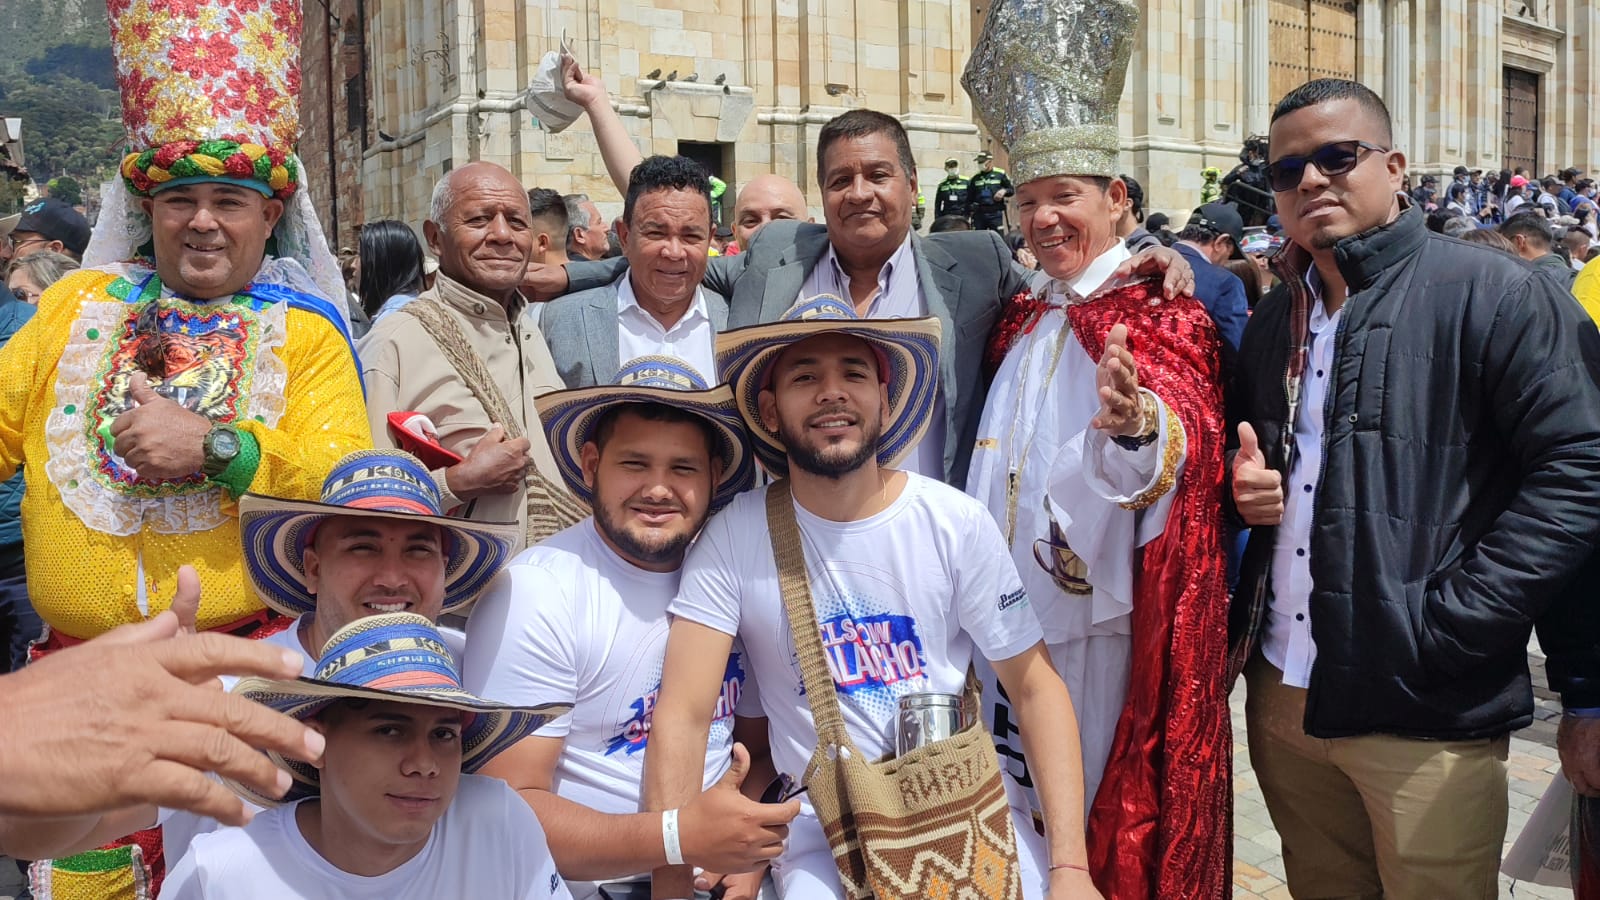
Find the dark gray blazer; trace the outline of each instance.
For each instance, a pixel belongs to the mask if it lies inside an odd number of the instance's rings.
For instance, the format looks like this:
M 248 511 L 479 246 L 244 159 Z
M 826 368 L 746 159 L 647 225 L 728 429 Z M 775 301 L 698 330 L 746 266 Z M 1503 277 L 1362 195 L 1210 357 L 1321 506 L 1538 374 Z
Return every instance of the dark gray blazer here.
M 972 231 L 910 236 L 920 284 L 929 313 L 938 317 L 942 325 L 941 382 L 946 415 L 945 481 L 963 488 L 988 385 L 982 374 L 982 361 L 989 333 L 998 317 L 1001 306 L 1026 286 L 1031 273 L 1015 264 L 1007 247 L 993 231 Z M 744 253 L 712 259 L 703 284 L 730 299 L 728 328 L 736 328 L 775 321 L 795 303 L 808 275 L 825 255 L 829 243 L 825 225 L 776 220 L 764 226 Z M 612 281 L 619 270 L 614 261 L 568 264 L 569 290 L 586 290 Z M 554 353 L 556 342 L 547 329 Z
M 597 287 L 568 294 L 545 304 L 540 315 L 540 326 L 561 378 L 569 389 L 611 384 L 624 360 L 619 360 L 618 292 L 621 279 L 627 275 L 626 260 L 604 261 L 618 272 L 616 277 Z M 725 297 L 705 287 L 707 311 L 715 330 L 720 333 L 728 327 L 729 305 Z M 705 378 L 715 381 L 716 373 L 707 372 Z

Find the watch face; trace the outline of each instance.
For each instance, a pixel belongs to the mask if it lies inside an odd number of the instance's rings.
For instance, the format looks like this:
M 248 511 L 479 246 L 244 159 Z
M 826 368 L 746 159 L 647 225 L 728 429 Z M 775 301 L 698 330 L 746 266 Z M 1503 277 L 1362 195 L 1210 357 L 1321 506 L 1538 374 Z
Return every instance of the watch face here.
M 239 452 L 241 444 L 240 438 L 236 432 L 229 430 L 219 430 L 212 439 L 212 447 L 214 455 L 225 458 L 233 457 Z

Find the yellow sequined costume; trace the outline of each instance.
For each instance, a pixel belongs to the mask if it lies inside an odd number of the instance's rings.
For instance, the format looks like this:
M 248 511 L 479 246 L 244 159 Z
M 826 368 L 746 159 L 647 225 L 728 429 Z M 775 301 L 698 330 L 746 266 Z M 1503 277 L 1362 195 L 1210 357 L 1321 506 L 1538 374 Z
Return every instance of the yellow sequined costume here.
M 39 314 L 0 351 L 0 480 L 23 468 L 27 490 L 22 515 L 29 592 L 40 616 L 54 631 L 83 640 L 167 608 L 179 565 L 194 565 L 203 589 L 197 626 L 203 630 L 232 623 L 263 608 L 244 580 L 236 512 L 231 492 L 201 477 L 152 485 L 129 477 L 109 446 L 106 429 L 125 401 L 132 360 L 122 344 L 139 304 L 126 299 L 129 282 L 109 273 L 87 270 L 69 275 L 44 292 Z M 332 464 L 350 451 L 372 446 L 357 370 L 348 343 L 331 321 L 283 302 L 221 315 L 227 304 L 192 304 L 168 300 L 176 316 L 192 315 L 196 323 L 190 354 L 188 405 L 233 423 L 254 438 L 261 458 L 247 488 L 274 496 L 315 499 Z

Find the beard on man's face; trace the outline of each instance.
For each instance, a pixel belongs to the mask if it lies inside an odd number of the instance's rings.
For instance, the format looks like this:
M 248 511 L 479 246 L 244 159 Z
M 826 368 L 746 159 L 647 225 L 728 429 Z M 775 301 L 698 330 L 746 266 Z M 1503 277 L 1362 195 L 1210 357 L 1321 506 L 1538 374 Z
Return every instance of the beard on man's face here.
M 823 447 L 814 446 L 804 438 L 802 430 L 793 428 L 780 420 L 778 432 L 787 454 L 790 465 L 810 474 L 830 479 L 837 480 L 859 469 L 876 455 L 882 431 L 882 415 L 862 424 L 864 439 L 853 449 L 845 449 L 836 445 Z
M 619 508 L 596 503 L 594 509 L 596 525 L 624 556 L 635 562 L 648 566 L 681 562 L 689 545 L 704 523 L 704 514 L 696 521 L 687 521 L 687 528 L 676 530 L 652 529 L 630 523 L 626 503 Z M 596 482 L 596 497 L 601 496 Z M 688 518 L 688 510 L 683 513 Z

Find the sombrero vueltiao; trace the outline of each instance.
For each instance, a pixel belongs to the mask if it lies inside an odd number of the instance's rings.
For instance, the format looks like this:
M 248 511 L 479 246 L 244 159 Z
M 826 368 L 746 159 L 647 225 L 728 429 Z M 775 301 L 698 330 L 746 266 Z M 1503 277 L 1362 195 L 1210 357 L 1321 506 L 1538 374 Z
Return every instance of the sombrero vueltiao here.
M 393 613 L 359 619 L 335 633 L 324 648 L 313 678 L 280 681 L 251 677 L 236 683 L 233 692 L 298 720 L 310 719 L 330 703 L 342 699 L 395 702 L 458 710 L 468 714 L 461 733 L 462 773 L 473 773 L 491 758 L 571 709 L 569 704 L 547 704 L 531 708 L 513 707 L 481 699 L 463 689 L 457 664 L 434 625 L 424 617 L 407 613 Z M 313 766 L 269 752 L 268 756 L 291 775 L 292 785 L 282 800 L 266 797 L 233 780 L 226 781 L 233 791 L 256 805 L 271 806 L 320 795 L 319 771 Z
M 784 477 L 788 470 L 787 454 L 776 432 L 770 431 L 761 423 L 759 395 L 769 382 L 769 365 L 790 345 L 822 334 L 846 334 L 865 340 L 877 353 L 888 395 L 877 457 L 879 466 L 892 467 L 915 447 L 927 429 L 938 393 L 941 326 L 937 317 L 910 319 L 859 319 L 851 304 L 830 293 L 800 300 L 776 322 L 728 331 L 716 336 L 716 355 L 720 375 L 729 386 L 748 429 L 757 458 L 773 476 Z
M 718 436 L 716 449 L 724 463 L 721 478 L 713 494 L 711 510 L 718 510 L 739 493 L 752 488 L 755 482 L 755 469 L 748 446 L 750 442 L 728 386 L 708 388 L 702 375 L 682 360 L 664 356 L 645 356 L 624 364 L 613 384 L 553 392 L 536 399 L 536 407 L 561 475 L 576 496 L 592 506 L 592 491 L 584 480 L 581 462 L 582 447 L 592 438 L 593 428 L 603 414 L 623 404 L 657 403 L 698 415 L 710 422 Z
M 437 486 L 426 467 L 408 453 L 389 450 L 362 450 L 349 454 L 336 463 L 323 484 L 321 501 L 298 501 L 246 493 L 239 501 L 241 534 L 247 578 L 264 604 L 285 615 L 296 616 L 316 610 L 316 599 L 305 583 L 304 553 L 318 525 L 331 516 L 366 516 L 428 522 L 441 526 L 446 536 L 446 580 L 442 612 L 452 612 L 470 604 L 513 554 L 522 536 L 517 523 L 482 522 L 443 515 Z

